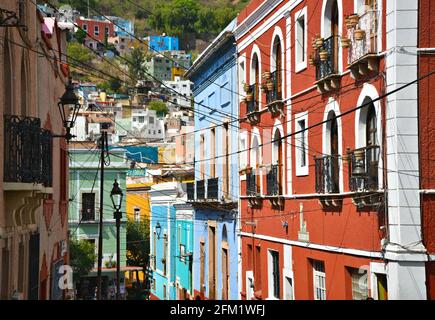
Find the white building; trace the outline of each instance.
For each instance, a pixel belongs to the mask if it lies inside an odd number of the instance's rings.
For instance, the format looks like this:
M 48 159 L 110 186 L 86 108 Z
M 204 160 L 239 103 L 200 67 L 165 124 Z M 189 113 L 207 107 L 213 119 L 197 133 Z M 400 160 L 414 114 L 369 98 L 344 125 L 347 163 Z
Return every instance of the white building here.
M 180 107 L 191 107 L 192 91 L 192 82 L 188 80 L 183 80 L 179 77 L 175 77 L 175 81 L 163 81 L 164 85 L 162 85 L 163 89 L 168 90 L 170 95 L 168 98 L 171 102 L 167 106 L 172 109 Z M 171 88 L 171 90 L 167 88 Z
M 163 140 L 165 137 L 165 124 L 164 119 L 158 118 L 155 110 L 136 109 L 132 110 L 131 122 L 131 126 L 132 132 L 135 138 L 139 138 L 137 137 L 148 139 L 153 141 L 156 140 Z

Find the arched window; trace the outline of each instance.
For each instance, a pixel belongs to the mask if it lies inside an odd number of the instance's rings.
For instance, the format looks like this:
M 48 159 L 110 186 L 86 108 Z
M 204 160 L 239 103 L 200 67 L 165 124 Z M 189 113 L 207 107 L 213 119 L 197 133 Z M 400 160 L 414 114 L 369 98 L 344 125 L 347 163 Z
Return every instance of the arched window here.
M 282 194 L 282 190 L 283 162 L 283 155 L 282 140 L 281 133 L 279 129 L 276 129 L 273 138 L 273 158 L 272 156 L 273 163 L 272 170 L 272 174 L 276 176 L 275 179 L 277 180 L 273 183 L 276 183 L 278 194 Z
M 275 72 L 274 79 L 275 83 L 276 99 L 274 100 L 281 100 L 282 98 L 282 83 L 283 75 L 282 77 L 283 71 L 282 52 L 282 48 L 280 39 L 277 35 L 274 40 L 273 47 L 273 53 Z
M 324 16 L 323 32 L 324 42 L 324 49 L 327 50 L 330 56 L 328 59 L 332 73 L 337 73 L 339 70 L 339 58 L 340 54 L 339 49 L 339 38 L 340 14 L 338 6 L 337 0 L 328 0 L 325 7 Z
M 9 47 L 8 42 L 8 37 L 6 36 L 3 43 L 4 43 L 4 80 L 4 95 L 5 99 L 4 104 L 5 104 L 4 109 L 4 113 L 7 114 L 12 114 L 13 106 L 12 107 L 13 97 L 13 92 L 11 74 L 11 59 Z
M 325 158 L 324 166 L 326 178 L 326 188 L 329 193 L 335 193 L 339 192 L 339 148 L 338 125 L 336 116 L 334 111 L 330 111 L 328 115 L 327 132 L 326 130 L 327 135 L 326 139 L 327 147 L 327 155 Z
M 254 136 L 252 141 L 250 157 L 250 162 L 251 166 L 255 179 L 255 186 L 251 186 L 252 188 L 251 192 L 260 193 L 260 184 L 261 180 L 260 167 L 261 161 L 259 144 L 258 137 Z
M 259 59 L 257 54 L 256 53 L 253 55 L 252 64 L 252 70 L 251 68 L 252 75 L 251 77 L 252 81 L 251 85 L 253 85 L 254 94 L 253 101 L 255 107 L 253 108 L 258 111 L 258 106 L 260 98 L 260 72 Z
M 376 112 L 372 101 L 368 106 L 367 114 L 366 119 L 366 146 L 373 146 L 378 145 L 377 136 L 377 125 Z
M 26 65 L 27 67 L 24 51 L 23 53 L 21 67 L 21 86 L 20 90 L 21 94 L 21 113 L 22 117 L 27 115 L 28 96 L 27 75 L 27 70 Z
M 224 242 L 228 242 L 228 237 L 226 225 L 224 223 L 222 231 L 222 241 Z

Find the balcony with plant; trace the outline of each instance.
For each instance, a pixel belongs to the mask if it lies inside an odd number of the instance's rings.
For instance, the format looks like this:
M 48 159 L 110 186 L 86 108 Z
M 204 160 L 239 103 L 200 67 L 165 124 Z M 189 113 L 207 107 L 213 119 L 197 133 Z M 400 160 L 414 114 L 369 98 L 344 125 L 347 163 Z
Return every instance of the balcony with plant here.
M 282 99 L 282 75 L 280 71 L 277 70 L 273 72 L 265 72 L 263 75 L 263 79 L 264 83 L 262 85 L 263 90 L 266 95 L 266 101 L 267 107 L 273 116 L 276 116 L 280 114 L 283 114 L 282 110 L 283 110 L 284 103 Z

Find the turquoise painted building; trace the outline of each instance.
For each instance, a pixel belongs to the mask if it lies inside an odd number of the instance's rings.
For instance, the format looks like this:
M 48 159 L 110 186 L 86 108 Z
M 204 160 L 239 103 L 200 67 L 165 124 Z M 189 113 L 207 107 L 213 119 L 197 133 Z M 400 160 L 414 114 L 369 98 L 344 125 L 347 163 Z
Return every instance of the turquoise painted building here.
M 192 270 L 193 262 L 192 258 L 193 250 L 193 210 L 191 206 L 186 203 L 185 185 L 175 182 L 168 182 L 159 184 L 153 185 L 149 193 L 151 206 L 150 223 L 150 268 L 153 276 L 151 287 L 151 299 L 168 300 L 182 300 L 187 299 L 193 295 L 193 275 Z
M 71 238 L 88 240 L 95 245 L 95 253 L 98 254 L 99 221 L 100 213 L 100 199 L 99 151 L 90 152 L 86 147 L 77 147 L 70 150 L 69 173 L 69 226 Z M 126 179 L 128 164 L 125 160 L 125 149 L 111 149 L 110 165 L 105 167 L 104 181 L 103 222 L 103 256 L 102 275 L 103 287 L 102 294 L 105 299 L 112 299 L 115 293 L 116 259 L 116 225 L 113 216 L 113 206 L 109 195 L 116 178 L 125 195 L 126 187 Z M 97 261 L 95 261 L 94 270 L 78 282 L 78 294 L 84 298 L 92 298 L 95 290 L 97 271 Z M 121 259 L 120 264 L 121 268 L 126 266 L 126 223 L 127 219 L 124 213 L 121 223 L 120 237 L 121 245 Z M 125 196 L 124 196 L 121 211 L 126 212 Z M 123 283 L 123 274 L 120 282 Z

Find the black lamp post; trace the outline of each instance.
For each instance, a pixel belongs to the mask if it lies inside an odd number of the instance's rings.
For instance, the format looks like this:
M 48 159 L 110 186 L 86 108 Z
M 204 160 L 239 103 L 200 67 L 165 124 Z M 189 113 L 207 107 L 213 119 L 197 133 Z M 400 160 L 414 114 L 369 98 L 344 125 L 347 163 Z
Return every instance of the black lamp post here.
M 158 221 L 155 228 L 156 230 L 157 239 L 160 239 L 161 231 L 161 226 L 159 222 Z
M 80 107 L 79 100 L 74 91 L 74 87 L 72 83 L 72 79 L 70 78 L 68 83 L 66 86 L 66 90 L 64 94 L 60 97 L 58 105 L 59 112 L 62 120 L 63 126 L 66 130 L 66 135 L 53 135 L 53 137 L 60 137 L 65 138 L 68 142 L 76 136 L 71 134 L 71 130 L 74 126 Z
M 120 224 L 122 216 L 122 212 L 120 210 L 122 205 L 123 193 L 119 186 L 116 179 L 115 180 L 110 195 L 115 212 L 114 213 L 114 218 L 116 221 L 116 226 L 117 236 L 116 243 L 117 247 L 116 280 L 116 296 L 119 301 L 120 297 Z

